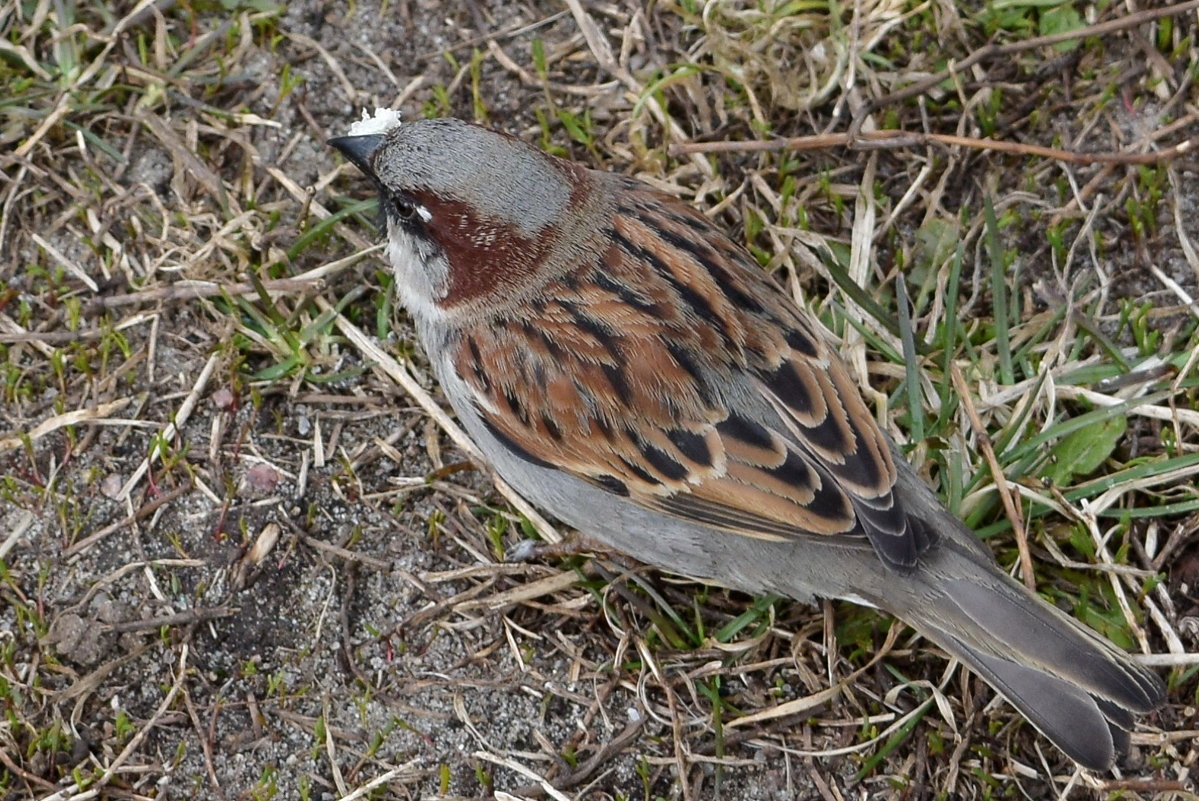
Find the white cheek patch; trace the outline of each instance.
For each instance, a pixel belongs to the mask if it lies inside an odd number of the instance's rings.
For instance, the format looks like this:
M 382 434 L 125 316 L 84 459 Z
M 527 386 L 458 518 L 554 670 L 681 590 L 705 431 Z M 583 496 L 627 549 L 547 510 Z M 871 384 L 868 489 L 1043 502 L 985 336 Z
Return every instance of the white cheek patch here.
M 413 317 L 426 322 L 434 322 L 444 318 L 444 314 L 437 304 L 437 300 L 444 295 L 444 283 L 448 265 L 443 255 L 435 253 L 427 244 L 398 228 L 393 228 L 388 235 L 387 255 L 395 275 L 396 290 L 401 303 Z
M 432 220 L 433 215 L 424 205 L 416 205 L 416 212 L 421 219 L 426 223 Z

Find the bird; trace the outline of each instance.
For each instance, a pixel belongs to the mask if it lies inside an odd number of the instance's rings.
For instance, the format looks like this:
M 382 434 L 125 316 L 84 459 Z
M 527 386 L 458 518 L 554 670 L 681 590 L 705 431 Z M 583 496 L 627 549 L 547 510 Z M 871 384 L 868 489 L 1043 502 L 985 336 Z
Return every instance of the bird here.
M 884 611 L 902 620 L 973 670 L 1073 761 L 1090 770 L 1107 771 L 1128 748 L 1134 721 L 1164 704 L 1164 685 L 1155 674 L 1075 619 L 1033 594 L 998 567 L 989 549 L 938 500 L 879 426 L 821 323 L 789 298 L 744 247 L 688 203 L 626 176 L 551 156 L 516 137 L 451 117 L 397 123 L 328 140 L 370 179 L 378 192 L 393 283 L 446 398 L 491 469 L 526 499 L 590 539 L 659 568 L 753 593 L 775 593 L 801 600 L 844 599 Z

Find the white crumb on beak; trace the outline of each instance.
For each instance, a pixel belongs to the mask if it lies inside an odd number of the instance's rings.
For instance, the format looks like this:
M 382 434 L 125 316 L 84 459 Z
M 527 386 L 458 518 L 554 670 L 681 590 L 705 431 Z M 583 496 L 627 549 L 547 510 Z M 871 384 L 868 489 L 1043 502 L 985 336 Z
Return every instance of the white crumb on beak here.
M 416 205 L 416 211 L 423 221 L 427 223 L 432 219 L 432 213 L 423 205 Z
M 351 125 L 348 134 L 350 136 L 357 136 L 377 134 L 383 134 L 400 125 L 401 121 L 399 111 L 387 108 L 377 107 L 373 115 L 365 109 L 362 110 L 362 118 Z

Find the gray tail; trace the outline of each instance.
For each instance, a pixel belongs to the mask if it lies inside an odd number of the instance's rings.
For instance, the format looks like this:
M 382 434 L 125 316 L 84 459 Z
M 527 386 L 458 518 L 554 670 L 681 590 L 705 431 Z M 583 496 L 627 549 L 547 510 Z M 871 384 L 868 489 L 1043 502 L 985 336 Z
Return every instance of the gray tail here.
M 1164 686 L 1158 677 L 1069 616 L 1039 598 L 1001 572 L 986 553 L 959 542 L 951 534 L 926 553 L 912 574 L 895 583 L 910 586 L 911 593 L 888 591 L 880 593 L 880 604 L 921 631 L 980 675 L 1074 761 L 1094 770 L 1107 770 L 1128 747 L 1135 716 L 1153 711 L 1164 702 Z

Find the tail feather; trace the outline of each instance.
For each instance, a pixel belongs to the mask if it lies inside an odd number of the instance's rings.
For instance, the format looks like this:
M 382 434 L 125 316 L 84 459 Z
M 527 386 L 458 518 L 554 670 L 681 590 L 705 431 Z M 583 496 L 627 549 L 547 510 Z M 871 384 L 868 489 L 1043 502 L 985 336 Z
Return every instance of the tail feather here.
M 1128 710 L 1089 693 L 1070 681 L 1029 666 L 972 650 L 959 642 L 947 647 L 998 691 L 1063 752 L 1083 766 L 1100 771 L 1110 768 L 1117 753 L 1127 752 L 1133 716 Z
M 1033 594 L 999 570 L 985 553 L 945 538 L 922 557 L 922 567 L 910 576 L 909 592 L 896 592 L 894 581 L 879 598 L 880 604 L 924 633 L 980 675 L 1072 759 L 1093 770 L 1107 770 L 1128 747 L 1135 716 L 1152 711 L 1164 702 L 1164 687 L 1157 676 L 1075 620 Z
M 1051 672 L 1065 672 L 1079 687 L 1138 713 L 1150 712 L 1161 702 L 1161 685 L 1157 677 L 1075 620 L 1032 594 L 1004 574 L 972 581 L 956 580 L 942 584 L 948 598 L 988 636 L 980 645 L 1000 654 L 1018 654 L 1024 663 Z M 992 575 L 999 572 L 991 567 Z

